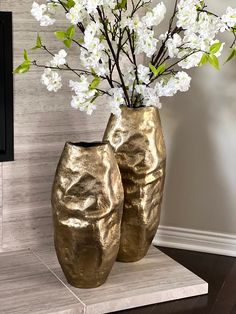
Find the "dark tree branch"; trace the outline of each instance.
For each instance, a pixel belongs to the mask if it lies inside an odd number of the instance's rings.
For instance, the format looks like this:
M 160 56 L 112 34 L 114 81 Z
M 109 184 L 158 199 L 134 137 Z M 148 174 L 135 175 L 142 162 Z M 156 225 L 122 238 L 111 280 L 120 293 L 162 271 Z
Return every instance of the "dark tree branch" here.
M 98 7 L 98 13 L 100 18 L 100 22 L 102 23 L 104 31 L 104 34 L 108 44 L 110 50 L 114 59 L 116 66 L 121 82 L 122 86 L 125 96 L 128 106 L 131 107 L 129 96 L 126 88 L 122 72 L 120 66 L 119 61 L 115 52 L 111 41 L 109 36 L 106 24 L 107 22 L 107 21 L 103 11 Z

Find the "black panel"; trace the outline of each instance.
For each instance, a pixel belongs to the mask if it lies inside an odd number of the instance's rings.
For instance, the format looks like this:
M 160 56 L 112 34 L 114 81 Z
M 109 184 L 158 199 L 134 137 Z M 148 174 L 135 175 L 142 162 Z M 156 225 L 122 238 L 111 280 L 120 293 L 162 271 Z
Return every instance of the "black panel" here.
M 14 159 L 13 124 L 13 73 L 12 75 L 13 67 L 12 38 L 12 12 L 0 12 L 0 162 L 5 161 L 10 161 Z

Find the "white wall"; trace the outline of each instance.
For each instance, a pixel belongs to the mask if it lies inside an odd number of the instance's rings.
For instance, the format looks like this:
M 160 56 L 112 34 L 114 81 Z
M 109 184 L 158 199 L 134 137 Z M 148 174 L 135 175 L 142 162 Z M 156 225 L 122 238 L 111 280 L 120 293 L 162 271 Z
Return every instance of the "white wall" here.
M 192 71 L 192 87 L 190 92 L 180 94 L 170 99 L 165 99 L 161 113 L 168 153 L 167 176 L 164 201 L 161 220 L 161 225 L 225 233 L 236 235 L 236 60 L 224 66 L 219 73 L 208 65 Z M 206 1 L 209 5 L 209 9 L 222 14 L 227 6 L 236 7 L 235 0 L 217 1 Z M 164 1 L 169 5 L 174 1 Z

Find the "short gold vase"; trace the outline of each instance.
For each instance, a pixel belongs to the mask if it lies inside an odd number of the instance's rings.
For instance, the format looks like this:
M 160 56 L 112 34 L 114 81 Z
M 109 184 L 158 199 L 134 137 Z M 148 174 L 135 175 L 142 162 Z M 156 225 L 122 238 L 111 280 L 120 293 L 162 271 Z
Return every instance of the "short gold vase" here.
M 166 157 L 166 152 L 159 113 L 158 109 L 153 107 L 143 107 L 135 109 L 126 107 L 122 107 L 120 116 L 111 115 L 104 136 L 104 140 L 110 142 L 115 152 L 116 158 L 120 169 L 124 190 L 124 209 L 122 221 L 120 247 L 117 260 L 123 262 L 134 262 L 140 260 L 146 255 L 149 248 L 156 233 L 159 224 L 161 207 L 165 177 Z
M 54 237 L 55 247 L 58 259 L 67 280 L 72 285 L 79 288 L 94 288 L 103 284 L 107 278 L 117 257 L 119 248 L 121 223 L 124 196 L 120 173 L 112 148 L 109 143 L 66 143 L 65 147 L 59 162 L 56 173 L 52 191 L 52 200 L 54 227 Z

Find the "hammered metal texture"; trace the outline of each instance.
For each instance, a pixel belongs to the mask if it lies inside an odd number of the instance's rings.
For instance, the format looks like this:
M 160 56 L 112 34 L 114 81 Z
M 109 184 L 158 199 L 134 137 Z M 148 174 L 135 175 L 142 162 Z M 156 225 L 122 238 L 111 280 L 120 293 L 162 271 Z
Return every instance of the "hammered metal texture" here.
M 93 288 L 99 286 L 105 282 L 116 259 L 119 250 L 121 223 L 124 195 L 120 173 L 112 148 L 109 143 L 93 143 L 89 144 L 83 143 L 73 144 L 67 142 L 59 162 L 52 191 L 52 199 L 54 226 L 54 234 L 55 246 L 59 262 L 66 277 L 68 282 L 75 287 L 84 288 Z
M 118 256 L 118 261 L 127 262 L 134 262 L 143 258 L 146 254 L 151 244 L 157 230 L 159 223 L 165 176 L 166 156 L 166 152 L 158 108 L 150 107 L 134 109 L 126 107 L 122 107 L 120 118 L 111 114 L 104 136 L 104 141 L 109 141 L 114 149 L 119 166 L 122 178 L 125 196 L 124 203 L 124 209 L 122 221 L 120 250 Z

